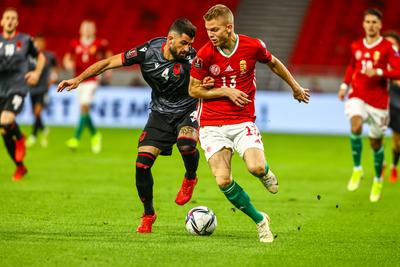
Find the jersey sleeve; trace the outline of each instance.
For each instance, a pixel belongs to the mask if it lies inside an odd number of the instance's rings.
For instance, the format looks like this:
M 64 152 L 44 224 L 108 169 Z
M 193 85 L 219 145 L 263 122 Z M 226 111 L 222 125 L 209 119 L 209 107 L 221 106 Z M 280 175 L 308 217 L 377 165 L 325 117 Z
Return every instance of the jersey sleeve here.
M 148 49 L 149 45 L 149 43 L 145 43 L 145 44 L 140 45 L 124 52 L 125 53 L 121 53 L 122 61 L 123 65 L 125 66 L 129 66 L 134 64 L 138 64 L 142 63 L 145 59 L 146 53 Z
M 204 49 L 200 49 L 193 61 L 191 67 L 190 75 L 194 78 L 199 80 L 203 80 L 208 74 L 208 67 L 205 63 L 205 59 L 207 59 L 207 54 Z
M 262 40 L 258 39 L 257 40 L 257 61 L 261 63 L 269 63 L 272 59 L 272 55 L 268 50 L 266 47 L 266 45 Z
M 30 37 L 29 36 L 28 43 L 28 55 L 29 55 L 35 58 L 37 57 L 39 53 L 37 49 L 34 44 L 33 39 Z
M 398 51 L 393 47 L 394 48 L 390 49 L 389 56 L 389 64 L 390 68 L 384 69 L 383 72 L 383 77 L 391 79 L 400 79 L 400 55 Z

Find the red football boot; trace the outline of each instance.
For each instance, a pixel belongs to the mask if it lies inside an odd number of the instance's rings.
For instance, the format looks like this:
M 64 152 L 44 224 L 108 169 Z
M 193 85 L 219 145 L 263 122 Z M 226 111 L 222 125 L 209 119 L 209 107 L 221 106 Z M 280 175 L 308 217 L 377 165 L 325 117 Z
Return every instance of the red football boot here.
M 389 178 L 389 181 L 393 183 L 397 182 L 398 180 L 397 168 L 394 166 L 392 166 L 391 169 L 391 174 Z
M 25 141 L 25 137 L 24 136 L 20 139 L 15 141 L 15 160 L 18 162 L 22 162 L 24 158 L 26 151 Z
M 148 215 L 144 214 L 143 215 L 141 218 L 141 223 L 138 227 L 136 231 L 138 233 L 151 233 L 152 231 L 152 225 L 155 221 L 157 216 L 155 215 L 157 214 L 152 215 Z
M 182 184 L 181 188 L 176 197 L 175 203 L 179 205 L 183 205 L 187 203 L 191 198 L 194 190 L 195 185 L 196 185 L 198 180 L 197 177 L 194 179 L 192 179 L 190 180 L 185 177 Z
M 19 167 L 18 165 L 12 177 L 12 180 L 16 182 L 16 181 L 20 181 L 23 177 L 28 171 L 26 167 L 24 165 L 20 165 Z

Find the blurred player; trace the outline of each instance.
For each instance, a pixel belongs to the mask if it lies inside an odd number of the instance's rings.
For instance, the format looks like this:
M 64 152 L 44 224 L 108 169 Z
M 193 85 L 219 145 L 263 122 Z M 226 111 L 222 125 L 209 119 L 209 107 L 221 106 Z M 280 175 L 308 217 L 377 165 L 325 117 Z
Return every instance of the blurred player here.
M 144 206 L 144 212 L 141 223 L 137 229 L 138 233 L 152 233 L 152 225 L 156 219 L 156 215 L 153 205 L 153 180 L 151 169 L 158 155 L 172 155 L 172 146 L 176 143 L 183 159 L 186 171 L 182 186 L 177 195 L 175 202 L 179 205 L 183 205 L 191 199 L 194 188 L 197 182 L 197 177 L 196 173 L 199 160 L 199 153 L 196 147 L 198 137 L 196 115 L 196 109 L 197 99 L 191 98 L 188 94 L 189 75 L 191 62 L 195 55 L 195 50 L 191 47 L 197 30 L 188 19 L 177 19 L 171 26 L 167 37 L 156 38 L 125 52 L 95 63 L 77 77 L 60 83 L 58 87 L 59 92 L 68 86 L 70 90 L 75 88 L 83 81 L 89 78 L 100 74 L 109 69 L 136 64 L 140 64 L 142 75 L 152 89 L 151 100 L 151 112 L 146 125 L 139 139 L 138 152 L 136 163 L 136 185 L 139 196 Z
M 41 74 L 45 61 L 44 56 L 36 49 L 30 36 L 23 33 L 17 32 L 18 20 L 18 14 L 16 10 L 12 8 L 7 8 L 2 15 L 1 24 L 3 31 L 0 40 L 0 119 L 1 133 L 7 150 L 17 167 L 12 179 L 16 181 L 20 180 L 27 173 L 27 169 L 24 165 L 23 161 L 25 154 L 25 138 L 15 120 L 17 114 L 22 110 L 24 99 L 28 91 L 28 85 L 32 86 L 37 83 Z M 37 64 L 34 70 L 28 72 L 29 56 L 37 58 Z
M 45 127 L 41 117 L 42 110 L 46 107 L 48 100 L 48 90 L 50 86 L 56 79 L 57 73 L 53 70 L 57 67 L 57 62 L 55 57 L 53 53 L 49 51 L 46 51 L 46 41 L 43 35 L 40 34 L 35 36 L 34 41 L 35 47 L 45 56 L 46 62 L 39 80 L 35 86 L 29 88 L 30 97 L 31 101 L 34 118 L 34 122 L 32 126 L 32 133 L 28 138 L 26 142 L 27 146 L 30 147 L 36 143 L 39 132 L 41 132 L 41 143 L 42 147 L 47 147 L 48 143 L 48 137 L 49 129 Z M 33 67 L 37 64 L 34 62 Z
M 349 98 L 346 102 L 345 107 L 345 112 L 351 124 L 351 145 L 354 165 L 353 172 L 347 187 L 349 191 L 353 191 L 357 189 L 364 174 L 361 164 L 362 142 L 362 129 L 363 123 L 367 123 L 370 128 L 369 135 L 370 145 L 374 152 L 375 177 L 373 183 L 370 194 L 370 201 L 375 202 L 380 199 L 383 181 L 382 174 L 382 170 L 384 159 L 384 150 L 383 141 L 384 133 L 387 128 L 389 120 L 388 103 L 388 78 L 400 78 L 399 73 L 394 70 L 389 70 L 387 66 L 392 65 L 396 60 L 396 56 L 391 43 L 383 38 L 380 33 L 382 26 L 382 16 L 381 12 L 375 9 L 370 9 L 364 12 L 363 26 L 365 33 L 365 37 L 352 43 L 351 48 L 352 55 L 350 63 L 346 70 L 344 81 L 340 87 L 338 94 L 339 100 L 344 100 L 348 89 L 351 84 L 351 89 L 348 93 Z
M 190 95 L 200 99 L 198 109 L 199 113 L 200 137 L 200 142 L 212 172 L 221 191 L 232 204 L 250 217 L 257 225 L 260 241 L 268 243 L 273 242 L 273 236 L 269 227 L 269 219 L 268 215 L 257 210 L 252 204 L 248 195 L 232 177 L 231 170 L 231 162 L 233 151 L 236 150 L 243 159 L 250 173 L 258 178 L 271 193 L 278 193 L 278 181 L 266 162 L 261 135 L 255 123 L 255 114 L 254 99 L 256 90 L 255 77 L 255 63 L 260 62 L 266 64 L 270 69 L 288 83 L 293 91 L 294 98 L 301 102 L 307 103 L 309 99 L 309 90 L 301 87 L 282 63 L 267 50 L 265 44 L 260 40 L 243 35 L 236 34 L 234 30 L 234 19 L 231 10 L 223 5 L 215 5 L 204 15 L 205 25 L 210 41 L 201 48 L 192 65 L 189 89 Z M 215 88 L 209 90 L 200 83 L 207 76 L 211 76 L 215 81 Z
M 389 114 L 390 118 L 389 122 L 389 126 L 392 130 L 393 133 L 392 138 L 392 161 L 389 182 L 397 182 L 398 178 L 397 167 L 399 161 L 400 153 L 400 80 L 394 80 L 390 82 L 389 89 Z M 400 40 L 400 36 L 397 32 L 391 31 L 393 32 L 387 32 L 383 34 L 386 40 L 387 40 L 393 44 L 397 52 L 397 56 L 400 57 L 399 50 Z
M 104 39 L 100 39 L 96 38 L 96 26 L 94 22 L 89 20 L 85 20 L 81 23 L 80 30 L 80 40 L 72 40 L 70 50 L 64 57 L 63 62 L 66 69 L 75 71 L 75 76 L 83 72 L 84 70 L 97 61 L 111 56 L 113 54 L 108 49 L 108 41 Z M 99 83 L 98 79 L 96 77 L 92 77 L 81 84 L 78 89 L 78 97 L 80 108 L 80 117 L 77 128 L 76 128 L 74 137 L 67 141 L 67 145 L 69 148 L 74 150 L 78 148 L 81 135 L 85 127 L 88 127 L 92 136 L 91 141 L 91 145 L 93 153 L 98 153 L 101 151 L 102 141 L 102 136 L 100 132 L 98 132 L 90 116 L 90 106 L 93 100 L 95 92 Z

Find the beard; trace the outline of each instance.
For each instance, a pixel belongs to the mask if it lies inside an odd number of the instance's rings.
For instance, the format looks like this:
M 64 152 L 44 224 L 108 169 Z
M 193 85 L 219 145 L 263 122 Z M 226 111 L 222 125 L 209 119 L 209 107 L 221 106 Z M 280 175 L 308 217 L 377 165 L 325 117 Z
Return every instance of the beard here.
M 178 54 L 178 53 L 175 48 L 171 47 L 169 49 L 171 54 L 174 58 L 174 59 L 178 60 L 182 60 L 185 59 L 186 55 L 187 54 L 183 55 Z

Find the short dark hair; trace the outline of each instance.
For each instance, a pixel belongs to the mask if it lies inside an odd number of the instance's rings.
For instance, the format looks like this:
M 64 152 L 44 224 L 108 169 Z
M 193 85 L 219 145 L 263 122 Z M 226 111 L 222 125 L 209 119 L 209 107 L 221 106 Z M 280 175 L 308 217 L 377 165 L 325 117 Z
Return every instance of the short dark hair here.
M 368 8 L 365 12 L 364 10 L 364 18 L 367 15 L 371 15 L 375 16 L 380 20 L 382 20 L 383 16 L 382 12 L 380 10 L 373 8 L 369 9 Z
M 382 36 L 385 37 L 390 37 L 394 39 L 395 39 L 399 46 L 400 44 L 400 36 L 398 32 L 394 31 L 387 31 L 383 33 Z
M 172 24 L 169 30 L 169 32 L 175 32 L 181 35 L 184 34 L 188 35 L 190 38 L 194 38 L 197 30 L 196 26 L 194 26 L 191 22 L 191 21 L 186 18 L 177 18 Z

